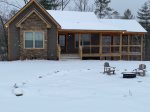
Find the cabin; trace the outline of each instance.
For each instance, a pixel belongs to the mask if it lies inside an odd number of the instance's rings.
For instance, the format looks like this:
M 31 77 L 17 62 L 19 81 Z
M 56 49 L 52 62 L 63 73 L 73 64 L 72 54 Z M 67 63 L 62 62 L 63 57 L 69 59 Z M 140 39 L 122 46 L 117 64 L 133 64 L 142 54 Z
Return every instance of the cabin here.
M 96 15 L 92 12 L 63 11 L 46 10 L 35 0 L 30 0 L 24 7 L 5 24 L 6 29 L 8 30 L 8 59 L 11 60 L 39 59 L 54 60 L 58 60 L 65 56 L 73 56 L 77 57 L 81 59 L 88 58 L 97 58 L 101 60 L 143 60 L 143 41 L 144 35 L 147 31 L 135 20 L 108 19 L 98 19 Z

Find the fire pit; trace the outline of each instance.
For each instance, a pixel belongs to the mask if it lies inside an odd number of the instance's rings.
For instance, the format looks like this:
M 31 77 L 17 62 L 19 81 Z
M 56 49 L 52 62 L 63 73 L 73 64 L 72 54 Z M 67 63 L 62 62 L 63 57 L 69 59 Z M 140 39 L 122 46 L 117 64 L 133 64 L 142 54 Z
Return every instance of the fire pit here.
M 123 73 L 123 78 L 136 78 L 136 73 L 134 72 L 123 72 L 122 75 Z

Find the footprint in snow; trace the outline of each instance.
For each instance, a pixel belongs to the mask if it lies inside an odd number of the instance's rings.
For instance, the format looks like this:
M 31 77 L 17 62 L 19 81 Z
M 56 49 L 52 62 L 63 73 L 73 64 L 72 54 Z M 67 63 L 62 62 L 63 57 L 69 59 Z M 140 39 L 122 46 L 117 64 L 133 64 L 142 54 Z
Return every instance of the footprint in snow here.
M 142 81 L 137 81 L 138 83 L 142 83 Z
M 55 71 L 54 73 L 56 74 L 60 72 L 61 71 Z
M 40 79 L 44 77 L 40 76 L 37 78 L 41 78 Z

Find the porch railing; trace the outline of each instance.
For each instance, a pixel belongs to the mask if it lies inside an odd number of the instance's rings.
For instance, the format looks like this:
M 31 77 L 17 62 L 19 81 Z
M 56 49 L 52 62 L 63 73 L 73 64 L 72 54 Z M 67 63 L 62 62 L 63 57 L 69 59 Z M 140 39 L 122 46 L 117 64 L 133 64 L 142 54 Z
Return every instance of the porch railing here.
M 59 61 L 61 57 L 61 48 L 59 44 L 57 44 L 57 55 Z

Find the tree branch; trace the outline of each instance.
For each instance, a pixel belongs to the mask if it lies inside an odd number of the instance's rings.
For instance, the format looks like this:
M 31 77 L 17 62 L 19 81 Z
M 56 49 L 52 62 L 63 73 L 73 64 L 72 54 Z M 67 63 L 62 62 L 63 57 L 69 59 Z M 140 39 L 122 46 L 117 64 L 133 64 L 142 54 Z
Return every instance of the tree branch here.
M 4 3 L 8 5 L 12 6 L 16 8 L 21 9 L 21 7 L 19 7 L 6 1 L 0 1 L 0 3 Z

